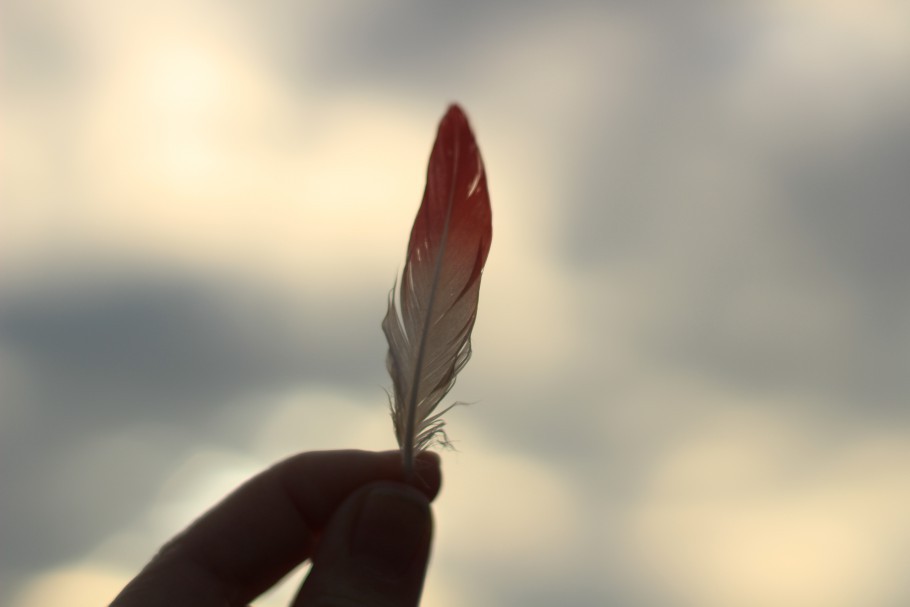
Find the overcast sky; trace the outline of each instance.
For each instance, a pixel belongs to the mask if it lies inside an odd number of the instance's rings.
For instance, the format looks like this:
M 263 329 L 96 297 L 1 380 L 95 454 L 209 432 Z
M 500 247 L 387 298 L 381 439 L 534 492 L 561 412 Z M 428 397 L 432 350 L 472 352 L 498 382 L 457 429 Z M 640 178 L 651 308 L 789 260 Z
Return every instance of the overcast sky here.
M 6 0 L 0 9 L 0 542 L 0 603 L 17 607 L 104 605 L 163 542 L 245 478 L 287 455 L 319 448 L 393 449 L 380 323 L 420 198 L 436 124 L 450 101 L 460 101 L 471 119 L 487 168 L 495 224 L 470 361 L 449 397 L 475 404 L 450 411 L 448 430 L 458 452 L 443 453 L 444 490 L 435 507 L 438 531 L 423 605 L 429 607 L 591 605 L 626 607 L 894 607 L 910 601 L 910 162 L 910 6 L 901 0 L 749 0 L 742 2 L 474 2 Z M 294 592 L 291 583 L 259 604 L 282 606 Z

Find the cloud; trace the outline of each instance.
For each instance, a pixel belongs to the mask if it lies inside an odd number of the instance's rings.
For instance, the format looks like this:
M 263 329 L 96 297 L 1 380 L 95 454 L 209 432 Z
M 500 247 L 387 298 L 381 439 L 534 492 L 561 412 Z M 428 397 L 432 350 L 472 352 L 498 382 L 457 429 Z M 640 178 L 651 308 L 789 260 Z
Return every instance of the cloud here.
M 39 377 L 54 377 L 54 384 L 78 392 L 82 389 L 100 390 L 97 407 L 115 406 L 117 398 L 147 399 L 179 406 L 182 401 L 218 401 L 233 393 L 254 392 L 273 385 L 308 380 L 363 382 L 364 377 L 350 372 L 362 364 L 356 353 L 339 360 L 341 343 L 355 332 L 336 327 L 331 336 L 325 330 L 342 315 L 325 310 L 317 318 L 297 309 L 293 316 L 279 293 L 268 293 L 264 285 L 189 275 L 152 268 L 128 265 L 107 269 L 71 266 L 53 270 L 52 276 L 17 287 L 11 284 L 6 290 L 0 315 L 0 338 L 6 350 L 20 358 Z M 130 415 L 148 415 L 159 422 L 175 412 L 165 409 L 144 412 L 138 407 Z M 104 416 L 117 416 L 117 410 L 104 410 Z M 323 305 L 317 299 L 309 305 Z
M 699 435 L 694 435 L 666 456 L 628 522 L 629 555 L 647 569 L 662 600 L 685 605 L 767 605 L 794 602 L 808 606 L 891 604 L 905 598 L 898 562 L 910 535 L 902 514 L 909 505 L 905 479 L 910 458 L 904 439 L 891 435 L 870 436 L 848 444 L 820 445 L 814 432 L 796 427 L 790 419 L 783 425 L 768 411 L 728 409 Z M 855 474 L 870 475 L 860 482 Z

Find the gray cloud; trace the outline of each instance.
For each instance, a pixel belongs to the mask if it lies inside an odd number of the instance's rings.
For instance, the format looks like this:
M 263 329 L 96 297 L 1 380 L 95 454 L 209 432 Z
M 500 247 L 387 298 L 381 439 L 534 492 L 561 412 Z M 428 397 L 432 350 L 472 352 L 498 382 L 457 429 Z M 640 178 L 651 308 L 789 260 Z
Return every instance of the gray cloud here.
M 383 302 L 354 302 L 348 310 L 326 305 L 317 292 L 292 311 L 286 296 L 259 285 L 243 284 L 243 279 L 203 277 L 141 267 L 126 266 L 99 271 L 93 267 L 61 267 L 43 280 L 7 287 L 0 310 L 0 344 L 41 376 L 72 391 L 101 390 L 104 402 L 138 394 L 155 401 L 218 401 L 230 396 L 301 381 L 362 385 L 375 380 L 375 358 L 367 355 L 362 336 L 373 334 L 365 319 L 381 315 Z M 137 407 L 128 416 L 149 415 L 153 420 L 168 419 L 175 411 L 168 409 L 144 412 Z M 378 353 L 382 351 L 380 334 L 372 340 Z M 104 410 L 104 415 L 119 415 L 117 410 Z
M 811 112 L 812 103 L 825 106 L 824 89 L 786 105 L 791 111 L 759 119 L 745 111 L 736 95 L 762 50 L 761 28 L 747 18 L 739 24 L 740 37 L 720 36 L 705 26 L 714 21 L 695 11 L 695 18 L 657 22 L 653 44 L 658 58 L 637 81 L 621 123 L 600 122 L 580 133 L 583 150 L 573 166 L 563 232 L 566 261 L 585 270 L 590 281 L 610 281 L 612 273 L 633 267 L 643 287 L 666 298 L 642 323 L 653 323 L 652 358 L 754 391 L 801 390 L 865 416 L 871 409 L 888 418 L 904 414 L 903 402 L 910 387 L 905 369 L 910 349 L 910 286 L 905 269 L 910 260 L 910 243 L 904 228 L 910 220 L 906 196 L 910 184 L 905 166 L 910 138 L 907 88 L 886 79 L 868 84 L 891 95 L 863 98 L 866 105 L 833 112 Z M 762 90 L 770 104 L 780 103 L 787 90 Z
M 306 39 L 302 38 L 296 24 L 307 20 L 307 9 L 298 3 L 276 3 L 275 10 L 259 14 L 268 18 L 262 23 L 266 34 L 264 42 L 275 50 L 278 62 L 288 67 L 289 73 L 299 72 L 301 63 L 312 69 L 316 76 L 331 82 L 366 82 L 393 83 L 419 82 L 422 86 L 442 84 L 465 77 L 471 63 L 464 55 L 474 55 L 480 48 L 495 44 L 496 31 L 516 18 L 514 3 L 492 5 L 476 2 L 454 4 L 446 3 L 425 3 L 404 1 L 380 6 L 367 3 L 330 13 L 324 27 Z M 542 10 L 542 3 L 521 3 L 521 19 Z

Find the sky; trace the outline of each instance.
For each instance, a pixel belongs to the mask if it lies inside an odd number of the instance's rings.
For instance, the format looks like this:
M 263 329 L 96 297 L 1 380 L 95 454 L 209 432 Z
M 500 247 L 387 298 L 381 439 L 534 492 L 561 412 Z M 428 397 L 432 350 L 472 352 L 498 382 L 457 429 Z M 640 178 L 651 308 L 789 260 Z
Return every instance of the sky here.
M 5 0 L 0 12 L 0 604 L 18 607 L 105 605 L 167 539 L 246 478 L 293 453 L 323 448 L 394 449 L 381 322 L 424 185 L 426 164 L 438 120 L 453 100 L 466 108 L 484 157 L 493 210 L 493 243 L 483 282 L 472 359 L 448 398 L 473 403 L 449 412 L 443 491 L 435 505 L 436 537 L 423 603 L 426 607 L 592 605 L 631 607 L 897 607 L 910 601 L 910 203 L 910 8 L 901 0 L 792 0 L 596 2 L 220 1 Z M 286 605 L 303 570 L 257 605 Z

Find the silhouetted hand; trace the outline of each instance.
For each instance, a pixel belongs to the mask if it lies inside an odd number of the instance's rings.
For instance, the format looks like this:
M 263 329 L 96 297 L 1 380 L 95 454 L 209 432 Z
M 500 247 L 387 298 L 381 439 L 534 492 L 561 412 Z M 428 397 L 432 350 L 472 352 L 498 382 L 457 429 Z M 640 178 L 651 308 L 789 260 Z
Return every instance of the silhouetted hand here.
M 313 566 L 293 603 L 293 607 L 412 607 L 418 604 L 426 569 L 432 534 L 432 520 L 429 503 L 437 495 L 441 479 L 438 456 L 425 452 L 418 457 L 417 479 L 411 487 L 403 482 L 399 452 L 328 451 L 299 454 L 251 479 L 170 542 L 116 598 L 111 607 L 244 607 L 305 559 L 312 558 Z

